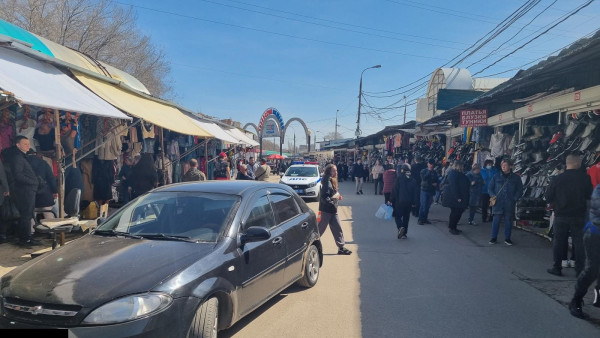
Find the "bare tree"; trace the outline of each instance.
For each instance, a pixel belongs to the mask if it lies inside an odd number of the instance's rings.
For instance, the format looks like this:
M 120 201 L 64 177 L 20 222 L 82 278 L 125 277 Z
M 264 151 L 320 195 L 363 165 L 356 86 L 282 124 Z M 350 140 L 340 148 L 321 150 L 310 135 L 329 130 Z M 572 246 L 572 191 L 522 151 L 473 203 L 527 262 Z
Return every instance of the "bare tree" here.
M 336 132 L 330 132 L 322 136 L 325 138 L 323 139 L 332 140 L 336 140 L 343 139 L 343 137 L 338 131 L 337 135 Z
M 116 5 L 111 0 L 0 0 L 0 18 L 48 39 L 79 51 L 91 57 L 125 71 L 129 73 L 141 81 L 154 96 L 169 97 L 172 93 L 170 77 L 170 66 L 164 51 L 153 44 L 149 36 L 142 34 L 137 27 L 137 17 L 131 7 L 127 8 Z

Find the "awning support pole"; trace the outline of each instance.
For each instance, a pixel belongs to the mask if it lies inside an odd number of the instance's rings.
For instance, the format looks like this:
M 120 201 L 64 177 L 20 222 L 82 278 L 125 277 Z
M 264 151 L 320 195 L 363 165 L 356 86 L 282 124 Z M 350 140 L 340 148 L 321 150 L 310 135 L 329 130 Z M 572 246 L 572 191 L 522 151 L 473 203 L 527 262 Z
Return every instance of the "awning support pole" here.
M 60 118 L 58 109 L 54 109 L 55 129 L 55 159 L 57 163 L 58 173 L 57 172 L 58 180 L 58 195 L 59 217 L 64 219 L 64 169 L 61 163 L 61 153 L 60 130 Z
M 166 166 L 165 156 L 165 152 L 164 147 L 165 149 L 164 136 L 164 128 L 160 126 L 160 133 L 159 138 L 160 142 L 161 158 L 161 169 L 163 176 L 163 183 L 166 183 L 167 181 L 166 177 L 168 172 Z M 169 165 L 171 165 L 170 162 Z

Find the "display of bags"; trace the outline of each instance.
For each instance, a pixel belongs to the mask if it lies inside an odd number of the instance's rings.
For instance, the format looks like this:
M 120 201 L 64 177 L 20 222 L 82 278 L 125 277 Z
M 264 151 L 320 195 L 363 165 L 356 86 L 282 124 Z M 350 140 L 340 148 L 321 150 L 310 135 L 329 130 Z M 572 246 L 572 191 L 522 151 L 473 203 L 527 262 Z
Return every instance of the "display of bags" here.
M 14 202 L 10 196 L 6 196 L 3 203 L 0 207 L 0 218 L 1 220 L 6 222 L 8 221 L 12 221 L 16 220 L 20 218 L 20 214 Z

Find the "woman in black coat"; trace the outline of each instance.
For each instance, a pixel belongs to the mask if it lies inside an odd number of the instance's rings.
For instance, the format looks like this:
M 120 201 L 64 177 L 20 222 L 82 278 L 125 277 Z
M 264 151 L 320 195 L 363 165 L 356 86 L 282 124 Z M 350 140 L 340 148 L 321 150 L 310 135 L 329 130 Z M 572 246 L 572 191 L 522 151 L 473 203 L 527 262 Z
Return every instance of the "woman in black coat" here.
M 458 235 L 461 231 L 457 229 L 457 225 L 464 211 L 468 208 L 470 195 L 470 185 L 469 180 L 464 173 L 464 167 L 462 162 L 457 161 L 454 165 L 453 170 L 449 171 L 446 176 L 442 202 L 444 207 L 449 207 L 451 211 L 449 219 L 449 232 L 454 235 Z
M 133 166 L 131 175 L 132 181 L 131 183 L 132 187 L 132 198 L 135 198 L 149 191 L 158 186 L 158 177 L 156 169 L 154 165 L 152 154 L 148 153 L 143 153 L 138 163 Z
M 350 255 L 352 252 L 344 247 L 345 242 L 340 220 L 337 211 L 338 205 L 338 201 L 343 199 L 342 198 L 338 191 L 337 172 L 337 168 L 334 164 L 330 164 L 325 167 L 320 193 L 319 206 L 319 210 L 321 213 L 321 219 L 318 224 L 319 232 L 321 236 L 324 233 L 328 225 L 329 226 L 335 239 L 339 255 Z

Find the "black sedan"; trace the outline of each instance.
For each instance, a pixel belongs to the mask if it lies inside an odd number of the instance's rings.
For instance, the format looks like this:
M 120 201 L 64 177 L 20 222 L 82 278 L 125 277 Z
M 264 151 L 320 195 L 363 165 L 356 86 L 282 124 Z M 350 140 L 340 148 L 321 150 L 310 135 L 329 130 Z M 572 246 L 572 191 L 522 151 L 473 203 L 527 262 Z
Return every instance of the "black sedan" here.
M 0 286 L 1 301 L 0 328 L 67 328 L 76 337 L 114 337 L 133 336 L 156 337 L 215 337 L 218 331 L 228 327 L 292 284 L 297 283 L 305 287 L 313 287 L 317 282 L 322 259 L 322 248 L 313 211 L 288 187 L 262 182 L 231 181 L 177 184 L 157 189 L 132 201 L 99 226 L 94 232 L 29 262 L 1 277 Z

